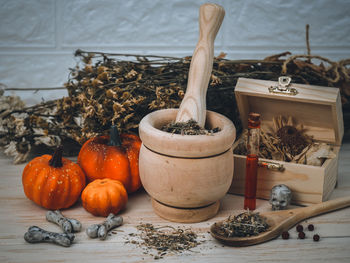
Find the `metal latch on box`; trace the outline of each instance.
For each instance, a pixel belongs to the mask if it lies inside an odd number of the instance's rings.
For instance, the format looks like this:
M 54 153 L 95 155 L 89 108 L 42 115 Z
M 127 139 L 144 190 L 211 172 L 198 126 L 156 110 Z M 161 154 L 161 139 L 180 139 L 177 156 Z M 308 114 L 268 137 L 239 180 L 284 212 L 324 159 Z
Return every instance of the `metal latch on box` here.
M 259 167 L 264 167 L 268 169 L 269 170 L 279 171 L 283 171 L 285 170 L 285 166 L 284 168 L 283 164 L 278 163 L 274 162 L 266 161 L 259 161 L 258 164 Z
M 291 78 L 286 76 L 280 76 L 278 80 L 279 83 L 278 86 L 272 86 L 268 88 L 269 92 L 272 93 L 277 93 L 281 94 L 292 95 L 293 96 L 298 94 L 298 92 L 295 88 L 291 87 Z

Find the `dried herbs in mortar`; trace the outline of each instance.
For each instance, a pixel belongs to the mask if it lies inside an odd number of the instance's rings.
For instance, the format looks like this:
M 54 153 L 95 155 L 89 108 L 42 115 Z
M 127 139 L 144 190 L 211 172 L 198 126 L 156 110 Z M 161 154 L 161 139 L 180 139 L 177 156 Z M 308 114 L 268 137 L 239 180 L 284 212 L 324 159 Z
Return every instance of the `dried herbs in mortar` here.
M 195 120 L 191 119 L 185 122 L 172 122 L 161 127 L 161 130 L 171 133 L 175 134 L 188 135 L 211 135 L 221 130 L 219 127 L 217 127 L 213 129 L 207 129 L 200 126 L 198 124 Z

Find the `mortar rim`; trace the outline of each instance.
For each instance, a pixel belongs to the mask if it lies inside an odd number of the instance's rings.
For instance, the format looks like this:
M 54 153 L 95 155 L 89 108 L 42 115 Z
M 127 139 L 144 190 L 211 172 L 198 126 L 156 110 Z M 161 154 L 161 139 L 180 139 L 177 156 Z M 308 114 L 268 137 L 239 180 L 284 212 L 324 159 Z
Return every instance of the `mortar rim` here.
M 221 131 L 217 132 L 212 135 L 185 135 L 173 134 L 160 130 L 159 127 L 171 121 L 175 120 L 178 109 L 164 109 L 155 111 L 145 116 L 141 121 L 139 127 L 139 134 L 143 144 L 148 148 L 155 152 L 170 156 L 179 157 L 205 157 L 220 154 L 230 149 L 231 148 L 236 137 L 236 130 L 234 124 L 225 116 L 215 112 L 207 110 L 206 121 L 212 124 L 221 128 Z

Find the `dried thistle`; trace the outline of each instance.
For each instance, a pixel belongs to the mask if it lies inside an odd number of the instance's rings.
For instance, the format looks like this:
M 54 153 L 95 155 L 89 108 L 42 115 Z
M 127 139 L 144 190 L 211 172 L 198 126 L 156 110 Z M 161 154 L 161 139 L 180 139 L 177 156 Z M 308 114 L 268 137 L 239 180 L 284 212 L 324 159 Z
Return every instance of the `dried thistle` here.
M 285 152 L 289 154 L 293 158 L 297 155 L 301 153 L 305 148 L 313 144 L 314 140 L 306 134 L 306 130 L 304 128 L 302 124 L 297 124 L 290 115 L 287 120 L 283 116 L 273 117 L 274 130 L 273 135 L 277 136 L 279 140 L 277 146 L 281 149 L 285 149 Z

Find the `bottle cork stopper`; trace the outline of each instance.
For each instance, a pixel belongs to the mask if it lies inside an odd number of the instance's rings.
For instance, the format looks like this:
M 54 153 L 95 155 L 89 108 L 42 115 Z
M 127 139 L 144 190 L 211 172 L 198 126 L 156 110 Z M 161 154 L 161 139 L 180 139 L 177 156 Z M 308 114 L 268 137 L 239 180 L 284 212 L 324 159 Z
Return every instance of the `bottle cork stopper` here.
M 260 114 L 252 112 L 250 114 L 249 112 L 248 119 L 248 126 L 251 127 L 256 127 L 260 126 Z

